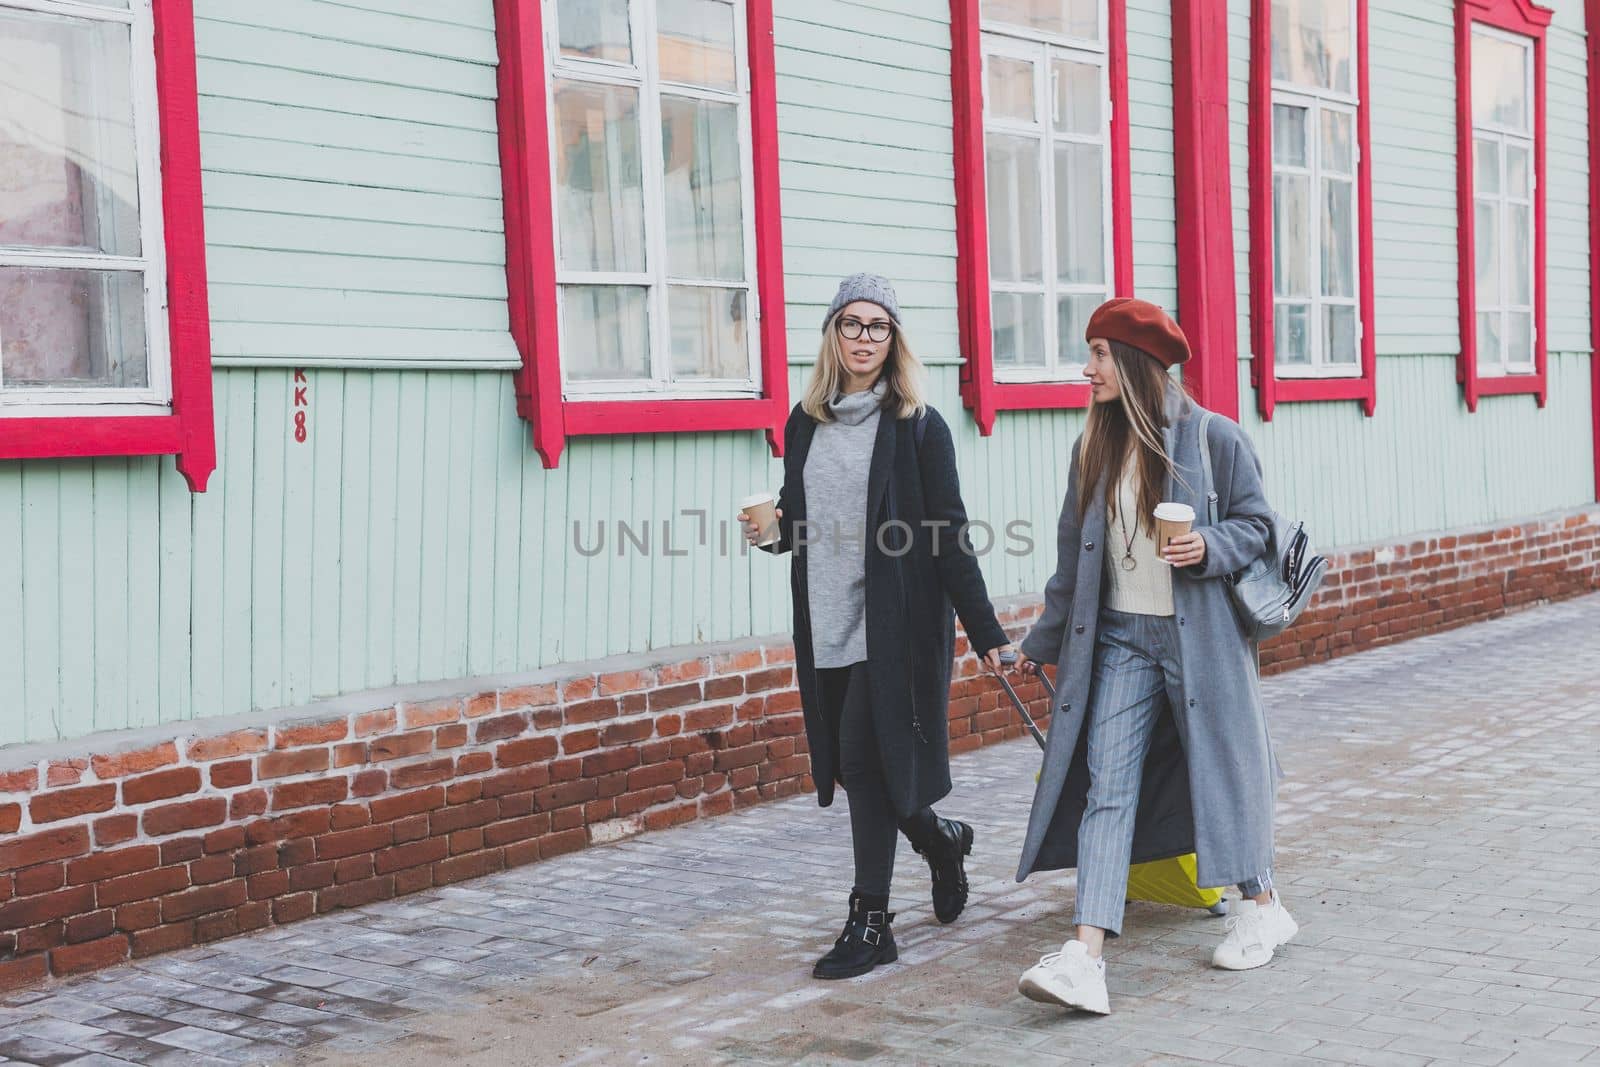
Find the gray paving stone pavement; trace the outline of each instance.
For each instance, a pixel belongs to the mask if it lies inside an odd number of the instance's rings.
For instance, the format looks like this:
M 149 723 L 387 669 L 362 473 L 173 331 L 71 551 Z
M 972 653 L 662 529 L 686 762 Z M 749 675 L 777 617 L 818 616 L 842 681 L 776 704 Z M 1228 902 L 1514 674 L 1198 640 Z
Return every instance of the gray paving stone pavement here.
M 1017 997 L 1015 975 L 1070 933 L 1071 876 L 1012 880 L 1038 753 L 1024 740 L 958 758 L 955 792 L 940 810 L 976 823 L 972 906 L 948 928 L 932 919 L 922 862 L 902 848 L 895 893 L 902 961 L 853 982 L 815 983 L 808 968 L 837 931 L 850 872 L 847 816 L 802 797 L 469 882 L 0 997 L 0 1064 L 443 1063 L 1332 1064 L 1600 1064 L 1600 812 L 1600 597 L 1587 597 L 1267 680 L 1272 727 L 1287 771 L 1279 812 L 1279 885 L 1303 932 L 1268 969 L 1231 975 L 1205 965 L 1222 924 L 1197 912 L 1135 904 L 1125 936 L 1108 950 L 1114 1014 L 1104 1019 L 1073 1017 Z

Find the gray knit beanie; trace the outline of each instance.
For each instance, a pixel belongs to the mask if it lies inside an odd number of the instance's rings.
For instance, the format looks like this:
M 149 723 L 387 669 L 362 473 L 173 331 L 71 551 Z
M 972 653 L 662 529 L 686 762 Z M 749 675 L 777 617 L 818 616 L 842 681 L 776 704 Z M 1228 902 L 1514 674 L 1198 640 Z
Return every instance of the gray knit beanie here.
M 882 307 L 896 324 L 901 323 L 896 295 L 891 283 L 884 277 L 869 273 L 858 273 L 845 278 L 840 284 L 823 320 L 822 329 L 826 331 L 828 324 L 842 308 L 855 301 L 869 301 Z

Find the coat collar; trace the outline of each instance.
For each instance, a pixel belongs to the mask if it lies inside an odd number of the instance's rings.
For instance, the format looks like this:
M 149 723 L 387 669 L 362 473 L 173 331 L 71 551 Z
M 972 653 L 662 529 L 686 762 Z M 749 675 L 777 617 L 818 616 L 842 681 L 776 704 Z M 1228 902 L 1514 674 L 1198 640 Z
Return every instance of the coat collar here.
M 1168 457 L 1171 462 L 1171 470 L 1168 475 L 1164 499 L 1174 501 L 1174 475 L 1179 463 L 1178 441 L 1180 433 L 1188 424 L 1198 407 L 1181 388 L 1169 390 L 1166 400 L 1165 411 L 1167 424 L 1163 431 L 1163 443 Z

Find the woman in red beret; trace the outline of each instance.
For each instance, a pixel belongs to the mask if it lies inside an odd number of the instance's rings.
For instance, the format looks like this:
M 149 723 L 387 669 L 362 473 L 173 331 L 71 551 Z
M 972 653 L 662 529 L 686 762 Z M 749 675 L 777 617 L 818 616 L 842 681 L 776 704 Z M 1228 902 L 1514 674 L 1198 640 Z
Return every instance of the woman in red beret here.
M 1261 967 L 1298 929 L 1272 888 L 1273 806 L 1278 773 L 1261 705 L 1254 649 L 1237 622 L 1223 579 L 1265 551 L 1271 513 L 1263 493 L 1260 462 L 1242 429 L 1229 418 L 1206 418 L 1169 371 L 1191 357 L 1183 331 L 1160 307 L 1131 297 L 1102 304 L 1086 325 L 1092 398 L 1084 433 L 1073 449 L 1066 498 L 1059 520 L 1057 569 L 1045 588 L 1043 613 L 1022 644 L 1017 669 L 1031 673 L 1042 663 L 1055 663 L 1060 685 L 1017 878 L 1039 870 L 1078 868 L 1074 937 L 1022 975 L 1018 990 L 1033 999 L 1102 1014 L 1109 1013 L 1102 942 L 1121 933 L 1129 865 L 1196 852 L 1200 886 L 1238 885 L 1243 896 L 1231 904 L 1226 937 L 1212 958 L 1218 968 Z M 1164 518 L 1191 508 L 1196 528 L 1157 551 L 1154 513 L 1162 503 Z M 1206 485 L 1201 449 L 1209 451 L 1213 485 Z M 1215 493 L 1217 522 L 1207 522 L 1211 493 Z

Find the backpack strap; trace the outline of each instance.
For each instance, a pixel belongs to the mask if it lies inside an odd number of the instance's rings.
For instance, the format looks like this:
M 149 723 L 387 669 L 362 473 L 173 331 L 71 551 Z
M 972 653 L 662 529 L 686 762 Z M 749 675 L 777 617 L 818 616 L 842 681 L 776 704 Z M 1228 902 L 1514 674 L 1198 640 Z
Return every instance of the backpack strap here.
M 1209 524 L 1216 525 L 1218 520 L 1218 507 L 1208 440 L 1208 427 L 1215 413 L 1208 410 L 1203 413 L 1198 425 L 1198 439 L 1203 471 L 1203 485 L 1207 503 Z

